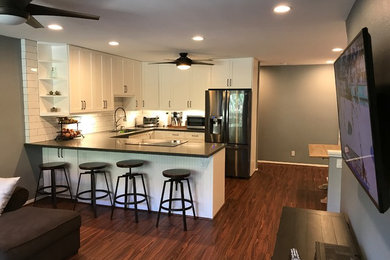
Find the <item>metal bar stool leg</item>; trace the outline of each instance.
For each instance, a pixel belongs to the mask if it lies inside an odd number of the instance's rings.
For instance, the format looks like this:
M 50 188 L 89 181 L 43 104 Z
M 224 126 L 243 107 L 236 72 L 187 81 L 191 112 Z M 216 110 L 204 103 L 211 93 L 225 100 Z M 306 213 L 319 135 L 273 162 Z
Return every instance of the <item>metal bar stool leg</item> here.
M 186 182 L 187 180 L 189 194 L 192 207 L 192 208 L 194 219 L 196 219 L 195 211 L 194 206 L 192 195 L 191 189 L 190 187 L 189 180 L 187 177 Z
M 151 212 L 148 200 L 148 196 L 146 190 L 144 181 L 143 174 L 141 174 L 141 178 L 143 186 L 145 197 L 148 210 L 148 214 L 149 213 Z
M 35 196 L 33 205 L 35 205 L 36 201 L 39 188 L 40 179 L 41 179 L 43 172 L 44 171 L 40 170 L 39 177 L 37 182 L 37 186 Z
M 79 195 L 78 196 L 80 184 L 82 173 L 80 173 L 79 176 L 77 188 L 76 192 L 76 196 L 74 204 L 73 210 L 75 210 L 77 202 L 77 199 Z
M 132 180 L 133 178 L 133 186 L 134 200 L 134 204 L 135 216 L 135 220 L 137 224 L 138 222 L 138 214 L 137 199 L 136 181 L 136 179 L 133 175 Z
M 169 180 L 170 184 L 170 188 L 169 201 L 169 207 L 168 216 L 171 216 L 172 200 L 173 186 L 173 182 L 175 182 L 171 179 Z
M 96 208 L 96 184 L 95 173 L 92 169 L 91 174 L 91 203 L 93 208 L 94 214 L 95 219 L 97 217 Z
M 56 184 L 55 171 L 53 168 L 51 171 L 51 194 L 52 204 L 54 208 L 57 208 L 56 193 Z
M 158 214 L 157 219 L 156 228 L 158 227 L 160 216 L 162 204 L 165 191 L 166 183 L 169 181 L 164 181 L 162 193 L 160 203 Z
M 184 231 L 187 231 L 186 216 L 185 211 L 186 211 L 185 207 L 184 194 L 184 190 L 182 181 L 179 181 L 180 184 L 181 194 L 182 209 L 183 209 L 182 211 L 183 217 Z
M 67 183 L 70 196 L 71 200 L 73 200 L 73 196 L 72 195 L 70 183 L 68 179 L 67 172 L 65 168 L 62 168 L 64 172 L 65 178 Z
M 127 199 L 128 195 L 128 184 L 129 176 L 125 176 L 125 189 L 124 204 L 124 209 L 126 210 L 128 207 L 128 197 Z
M 104 176 L 107 188 L 108 194 L 110 201 L 111 205 L 113 205 L 112 198 L 111 197 L 111 193 L 109 187 L 108 181 L 106 176 L 106 172 L 104 170 L 103 174 L 104 172 Z
M 112 204 L 111 219 L 112 220 L 114 212 L 116 200 L 117 198 L 117 193 L 120 179 L 120 175 L 117 179 L 117 181 L 114 195 L 114 199 Z

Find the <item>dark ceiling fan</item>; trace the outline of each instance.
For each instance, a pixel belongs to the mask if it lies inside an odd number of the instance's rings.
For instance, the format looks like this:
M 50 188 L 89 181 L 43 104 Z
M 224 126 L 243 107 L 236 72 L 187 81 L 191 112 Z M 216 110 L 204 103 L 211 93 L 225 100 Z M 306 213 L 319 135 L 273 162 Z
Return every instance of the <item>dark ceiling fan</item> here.
M 37 21 L 33 16 L 39 15 L 54 16 L 59 16 L 79 18 L 88 19 L 99 20 L 99 16 L 76 12 L 54 8 L 33 4 L 32 5 L 32 0 L 0 0 L 0 24 L 15 25 L 20 24 L 25 22 L 29 25 L 35 28 L 44 28 L 44 26 Z
M 214 64 L 201 61 L 197 60 L 193 60 L 188 57 L 188 53 L 179 53 L 180 57 L 175 60 L 173 60 L 168 62 L 164 62 L 150 63 L 153 64 L 175 64 L 177 67 L 178 68 L 182 70 L 186 70 L 190 68 L 192 64 L 199 65 L 214 65 Z

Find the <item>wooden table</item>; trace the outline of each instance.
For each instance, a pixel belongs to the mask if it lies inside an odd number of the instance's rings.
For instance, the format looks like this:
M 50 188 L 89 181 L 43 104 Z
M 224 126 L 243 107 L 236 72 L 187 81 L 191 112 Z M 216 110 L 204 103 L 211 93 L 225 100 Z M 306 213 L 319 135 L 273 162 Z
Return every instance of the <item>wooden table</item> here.
M 309 155 L 310 157 L 321 158 L 329 158 L 327 150 L 339 150 L 341 149 L 340 145 L 326 144 L 309 144 L 308 147 L 309 151 Z
M 290 251 L 291 248 L 295 248 L 299 251 L 300 258 L 304 260 L 309 259 L 315 259 L 315 243 L 316 241 L 325 243 L 349 246 L 355 254 L 360 255 L 360 251 L 355 237 L 344 215 L 340 213 L 336 213 L 314 210 L 295 208 L 284 207 L 281 216 L 277 238 L 272 259 L 275 260 L 284 260 L 289 259 Z

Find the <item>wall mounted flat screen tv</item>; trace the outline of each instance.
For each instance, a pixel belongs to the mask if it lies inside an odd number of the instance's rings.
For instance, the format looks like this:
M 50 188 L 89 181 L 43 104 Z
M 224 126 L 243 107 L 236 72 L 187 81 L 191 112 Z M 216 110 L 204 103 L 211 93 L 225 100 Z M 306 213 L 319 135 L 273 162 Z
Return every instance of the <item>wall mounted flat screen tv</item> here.
M 382 128 L 386 126 L 380 120 L 378 102 L 378 94 L 375 88 L 371 42 L 371 38 L 366 27 L 361 30 L 361 31 L 334 63 L 339 122 L 342 156 L 348 166 L 380 212 L 385 212 L 389 207 L 389 200 L 390 196 L 388 179 L 385 161 L 386 159 L 390 164 L 390 159 L 383 152 L 385 138 L 381 137 Z

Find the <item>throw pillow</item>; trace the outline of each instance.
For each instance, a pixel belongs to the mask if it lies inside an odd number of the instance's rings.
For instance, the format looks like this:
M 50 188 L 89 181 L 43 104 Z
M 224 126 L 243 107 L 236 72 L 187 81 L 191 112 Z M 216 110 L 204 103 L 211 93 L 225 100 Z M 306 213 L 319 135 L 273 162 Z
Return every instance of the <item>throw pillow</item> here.
M 15 189 L 17 183 L 20 178 L 21 177 L 15 177 L 11 178 L 0 178 L 0 216 L 3 212 L 3 211 L 12 195 Z

